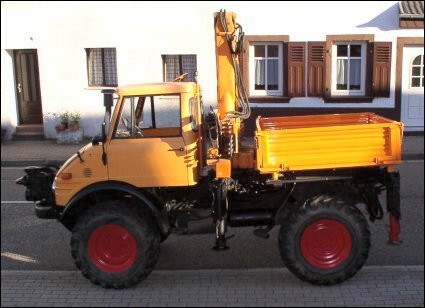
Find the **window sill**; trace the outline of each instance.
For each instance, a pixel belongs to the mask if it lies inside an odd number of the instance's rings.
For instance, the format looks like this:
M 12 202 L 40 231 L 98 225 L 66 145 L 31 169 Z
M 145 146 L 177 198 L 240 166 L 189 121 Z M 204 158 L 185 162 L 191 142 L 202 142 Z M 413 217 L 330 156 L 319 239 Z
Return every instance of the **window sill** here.
M 334 96 L 330 97 L 327 97 L 323 98 L 325 103 L 370 103 L 372 102 L 374 98 L 369 96 Z
M 283 96 L 249 96 L 249 99 L 250 103 L 289 103 L 290 99 L 289 97 Z

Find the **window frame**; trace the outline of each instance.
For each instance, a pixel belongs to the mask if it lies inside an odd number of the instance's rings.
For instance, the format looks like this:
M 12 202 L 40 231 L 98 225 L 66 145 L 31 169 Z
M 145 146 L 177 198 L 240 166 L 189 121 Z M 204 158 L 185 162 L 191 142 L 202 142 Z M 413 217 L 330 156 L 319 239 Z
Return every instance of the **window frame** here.
M 339 41 L 337 42 L 333 42 L 332 46 L 332 50 L 331 91 L 331 96 L 346 96 L 350 97 L 357 96 L 366 96 L 366 74 L 367 76 L 366 68 L 366 64 L 368 60 L 367 49 L 367 41 Z M 360 90 L 350 90 L 350 59 L 360 59 L 361 63 Z M 347 59 L 347 90 L 341 90 L 337 89 L 337 65 L 338 59 Z M 351 57 L 350 50 L 351 50 L 350 45 L 361 45 L 361 57 Z M 337 47 L 341 45 L 347 45 L 347 56 L 337 56 Z
M 249 59 L 249 77 L 250 75 L 249 83 L 250 95 L 257 96 L 265 97 L 270 96 L 283 96 L 283 60 L 283 42 L 261 42 L 255 41 L 249 43 L 249 54 L 252 55 Z M 255 90 L 255 60 L 264 58 L 265 62 L 265 84 L 267 87 L 267 62 L 269 59 L 274 60 L 278 60 L 278 90 Z M 255 46 L 265 46 L 265 57 L 256 57 L 254 52 Z M 268 57 L 268 46 L 274 46 L 278 45 L 278 57 Z
M 85 48 L 86 53 L 87 75 L 87 83 L 89 88 L 105 88 L 118 87 L 118 78 L 117 57 L 117 51 L 116 47 L 98 47 L 94 48 Z M 103 80 L 102 84 L 96 84 L 90 83 L 90 52 L 93 50 L 101 50 L 102 56 L 102 70 Z M 106 84 L 106 80 L 105 69 L 106 69 L 104 56 L 105 58 L 105 49 L 114 49 L 115 51 L 115 67 L 116 83 L 114 84 Z
M 113 139 L 121 140 L 126 139 L 135 139 L 139 140 L 157 138 L 174 138 L 183 137 L 182 118 L 181 114 L 182 108 L 182 93 L 174 93 L 160 94 L 155 94 L 133 95 L 124 96 L 120 97 L 121 101 L 120 109 L 118 113 L 116 122 L 114 124 L 114 128 L 111 137 Z M 122 137 L 115 137 L 117 130 L 120 121 L 124 106 L 124 100 L 127 98 L 131 98 L 150 97 L 150 96 L 154 97 L 155 96 L 179 96 L 179 117 L 180 121 L 179 130 L 179 135 L 167 136 L 148 136 L 138 137 L 134 136 Z M 156 118 L 155 111 L 155 103 L 154 105 L 154 109 L 152 114 L 152 118 Z M 155 127 L 151 128 L 146 128 L 143 130 L 150 129 L 158 129 Z M 137 106 L 135 106 L 135 110 Z
M 425 55 L 421 54 L 416 56 L 411 60 L 411 61 L 409 69 L 409 87 L 410 89 L 419 90 L 424 88 L 424 66 L 425 58 L 424 60 Z M 413 67 L 420 67 L 420 71 L 419 76 L 413 75 L 412 70 L 413 72 Z M 413 78 L 419 78 L 420 84 L 419 82 L 419 86 L 413 86 L 412 84 Z M 413 64 L 414 60 L 418 57 L 420 57 L 421 61 L 421 62 L 419 65 Z
M 286 85 L 288 77 L 287 68 L 287 61 L 285 60 L 287 57 L 287 44 L 289 41 L 289 35 L 245 35 L 243 43 L 243 49 L 239 57 L 239 64 L 241 68 L 243 83 L 249 97 L 252 102 L 259 103 L 288 103 L 289 99 L 287 95 L 287 85 Z M 283 92 L 282 96 L 255 96 L 250 90 L 250 79 L 249 64 L 251 56 L 249 49 L 250 44 L 254 42 L 262 42 L 281 43 L 283 47 L 283 60 L 284 60 L 280 69 L 283 71 Z
M 326 35 L 325 47 L 326 45 L 325 66 L 324 73 L 325 83 L 323 99 L 325 103 L 370 103 L 374 100 L 373 93 L 373 89 L 372 85 L 373 81 L 373 64 L 374 62 L 373 49 L 375 38 L 375 34 L 349 34 L 339 35 L 341 34 Z M 367 45 L 366 66 L 365 93 L 364 95 L 340 95 L 332 93 L 332 78 L 333 74 L 332 65 L 333 59 L 332 46 L 339 42 L 343 42 L 356 43 L 363 42 Z

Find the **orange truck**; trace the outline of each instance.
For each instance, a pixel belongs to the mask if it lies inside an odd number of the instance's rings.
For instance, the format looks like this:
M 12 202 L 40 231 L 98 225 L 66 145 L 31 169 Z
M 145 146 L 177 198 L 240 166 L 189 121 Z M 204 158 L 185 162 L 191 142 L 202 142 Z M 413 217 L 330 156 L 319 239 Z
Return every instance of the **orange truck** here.
M 242 49 L 243 33 L 234 13 L 221 11 L 214 14 L 218 92 L 218 109 L 204 112 L 200 86 L 196 83 L 182 81 L 183 75 L 174 82 L 130 85 L 104 91 L 105 116 L 101 134 L 67 160 L 63 166 L 27 167 L 25 176 L 16 181 L 26 187 L 26 198 L 35 202 L 35 211 L 39 218 L 57 219 L 72 232 L 71 249 L 76 265 L 89 280 L 106 288 L 125 288 L 136 284 L 148 276 L 159 258 L 160 244 L 173 231 L 186 232 L 193 221 L 204 219 L 216 228 L 214 249 L 221 252 L 227 249 L 226 227 L 252 226 L 257 237 L 267 238 L 272 227 L 280 226 L 278 245 L 284 265 L 299 278 L 314 284 L 325 285 L 339 283 L 353 276 L 367 261 L 371 239 L 365 212 L 371 221 L 383 218 L 384 214 L 379 198 L 381 192 L 386 191 L 386 205 L 390 222 L 389 243 L 400 244 L 400 178 L 394 167 L 401 162 L 402 124 L 371 113 L 361 113 L 264 118 L 257 118 L 255 136 L 251 141 L 243 136 L 243 120 L 250 117 L 250 109 L 238 62 L 238 56 Z

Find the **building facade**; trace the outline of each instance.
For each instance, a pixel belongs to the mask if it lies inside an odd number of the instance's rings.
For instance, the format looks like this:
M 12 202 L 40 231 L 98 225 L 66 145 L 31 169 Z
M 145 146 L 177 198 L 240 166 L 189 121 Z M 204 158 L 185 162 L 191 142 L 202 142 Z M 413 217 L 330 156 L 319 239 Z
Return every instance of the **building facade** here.
M 55 126 L 60 120 L 52 114 L 67 110 L 81 113 L 81 125 L 87 138 L 98 134 L 103 117 L 103 98 L 99 90 L 134 83 L 171 81 L 182 73 L 189 73 L 185 80 L 200 82 L 203 90 L 204 107 L 216 106 L 216 74 L 213 13 L 223 9 L 236 12 L 238 21 L 243 27 L 245 38 L 240 66 L 244 77 L 245 86 L 249 93 L 253 116 L 246 122 L 246 135 L 253 135 L 256 116 L 274 116 L 358 112 L 374 112 L 392 119 L 404 122 L 406 131 L 424 131 L 424 58 L 423 1 L 316 2 L 216 2 L 2 2 L 1 53 L 1 123 L 12 134 L 21 127 L 40 127 L 45 137 L 56 138 Z

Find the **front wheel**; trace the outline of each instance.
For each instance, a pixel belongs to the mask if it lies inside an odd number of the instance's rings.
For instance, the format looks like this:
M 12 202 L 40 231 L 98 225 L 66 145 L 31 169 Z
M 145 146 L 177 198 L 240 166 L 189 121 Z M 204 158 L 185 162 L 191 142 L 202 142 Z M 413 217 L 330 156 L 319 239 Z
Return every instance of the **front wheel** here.
M 329 285 L 339 283 L 350 278 L 363 266 L 367 259 L 370 246 L 370 234 L 367 221 L 361 212 L 353 205 L 347 204 L 342 200 L 332 196 L 323 195 L 311 199 L 305 206 L 290 214 L 280 229 L 279 240 L 279 247 L 282 260 L 289 270 L 299 278 L 310 283 L 320 285 Z
M 160 236 L 156 226 L 148 213 L 141 215 L 128 205 L 118 201 L 109 201 L 98 205 L 86 211 L 78 220 L 72 232 L 71 243 L 71 250 L 76 266 L 81 270 L 82 274 L 92 282 L 106 288 L 125 288 L 136 284 L 148 276 L 159 258 L 159 250 Z

